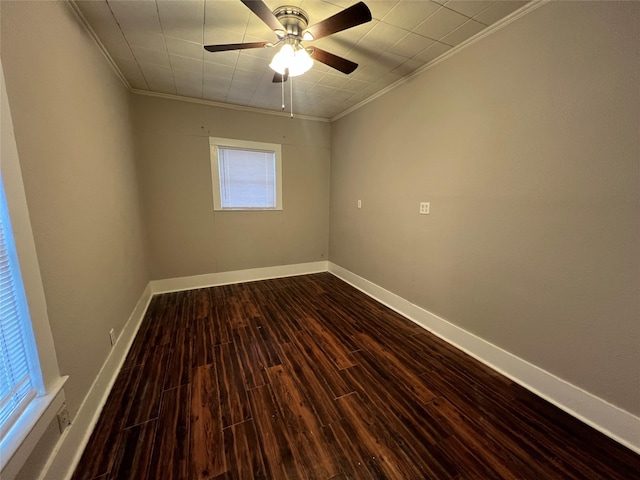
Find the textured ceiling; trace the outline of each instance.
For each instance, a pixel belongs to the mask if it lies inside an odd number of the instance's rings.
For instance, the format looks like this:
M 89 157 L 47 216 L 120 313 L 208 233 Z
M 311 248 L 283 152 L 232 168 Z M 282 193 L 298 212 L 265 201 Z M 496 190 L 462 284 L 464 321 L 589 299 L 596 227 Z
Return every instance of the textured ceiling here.
M 133 0 L 75 0 L 74 4 L 132 89 L 187 97 L 221 103 L 281 111 L 281 84 L 272 84 L 273 72 L 268 66 L 276 50 L 270 48 L 211 53 L 204 50 L 202 45 L 278 40 L 273 32 L 239 0 Z M 317 62 L 309 72 L 286 83 L 287 112 L 289 108 L 289 86 L 293 85 L 293 106 L 295 114 L 324 118 L 333 118 L 429 63 L 524 5 L 528 1 L 438 0 L 365 0 L 372 13 L 373 21 L 313 42 L 305 42 L 305 46 L 315 46 L 358 63 L 359 67 L 348 76 Z M 312 25 L 357 2 L 337 0 L 265 0 L 271 11 L 282 5 L 295 5 L 306 11 Z

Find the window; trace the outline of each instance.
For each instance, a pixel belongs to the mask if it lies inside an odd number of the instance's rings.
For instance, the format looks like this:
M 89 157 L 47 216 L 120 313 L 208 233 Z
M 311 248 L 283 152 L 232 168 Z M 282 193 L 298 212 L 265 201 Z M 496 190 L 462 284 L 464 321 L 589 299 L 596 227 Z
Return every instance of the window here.
M 212 176 L 214 203 L 214 210 L 282 210 L 282 201 L 281 146 L 277 144 L 264 143 L 220 138 L 210 138 L 211 171 Z
M 2 146 L 0 164 L 0 228 L 2 232 L 0 244 L 0 328 L 0 478 L 8 480 L 14 479 L 66 400 L 63 388 L 68 376 L 60 376 L 46 305 L 43 287 L 30 220 L 2 67 L 0 59 L 0 142 Z
M 0 437 L 4 437 L 42 387 L 30 319 L 15 248 L 4 189 L 0 179 Z

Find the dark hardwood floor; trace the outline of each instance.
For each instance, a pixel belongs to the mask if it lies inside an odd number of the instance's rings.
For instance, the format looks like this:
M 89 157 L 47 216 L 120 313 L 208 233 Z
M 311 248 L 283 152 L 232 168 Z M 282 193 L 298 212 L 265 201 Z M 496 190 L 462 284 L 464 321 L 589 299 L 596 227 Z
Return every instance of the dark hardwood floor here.
M 161 479 L 493 479 L 640 479 L 640 457 L 461 352 L 328 273 L 324 273 L 159 295 L 154 298 L 72 480 Z

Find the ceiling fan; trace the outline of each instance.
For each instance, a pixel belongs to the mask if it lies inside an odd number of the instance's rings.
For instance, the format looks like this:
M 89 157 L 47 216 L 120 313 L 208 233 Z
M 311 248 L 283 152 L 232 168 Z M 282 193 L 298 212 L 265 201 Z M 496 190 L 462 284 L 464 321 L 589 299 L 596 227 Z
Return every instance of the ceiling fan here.
M 288 78 L 299 75 L 309 70 L 315 60 L 346 74 L 352 73 L 358 65 L 351 61 L 316 47 L 306 47 L 302 45 L 302 41 L 313 41 L 330 35 L 371 21 L 372 17 L 369 8 L 362 2 L 357 3 L 326 19 L 307 28 L 309 22 L 309 18 L 306 12 L 298 7 L 287 5 L 279 7 L 272 12 L 262 0 L 241 0 L 243 4 L 262 20 L 275 34 L 278 38 L 277 43 L 267 42 L 259 42 L 209 45 L 203 46 L 208 52 L 215 52 L 259 48 L 268 48 L 283 44 L 282 48 L 274 57 L 270 67 L 276 72 L 273 79 L 274 83 L 286 82 Z

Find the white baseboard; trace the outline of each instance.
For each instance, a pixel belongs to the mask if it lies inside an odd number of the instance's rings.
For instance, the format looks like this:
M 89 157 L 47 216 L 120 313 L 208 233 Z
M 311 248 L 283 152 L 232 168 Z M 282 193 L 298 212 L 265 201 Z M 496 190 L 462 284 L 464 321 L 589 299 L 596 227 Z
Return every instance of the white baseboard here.
M 314 262 L 258 268 L 181 277 L 150 281 L 153 294 L 173 292 L 221 285 L 238 283 L 300 275 L 323 272 L 328 270 L 328 261 Z
M 71 425 L 60 438 L 38 480 L 55 480 L 70 479 L 78 463 L 122 365 L 141 324 L 152 296 L 150 284 L 146 287 L 88 393 L 82 403 Z
M 329 261 L 329 272 L 340 278 L 371 297 L 399 313 L 451 344 L 587 424 L 634 451 L 640 454 L 640 418 L 633 415 L 504 350 L 416 305 L 397 295 Z

